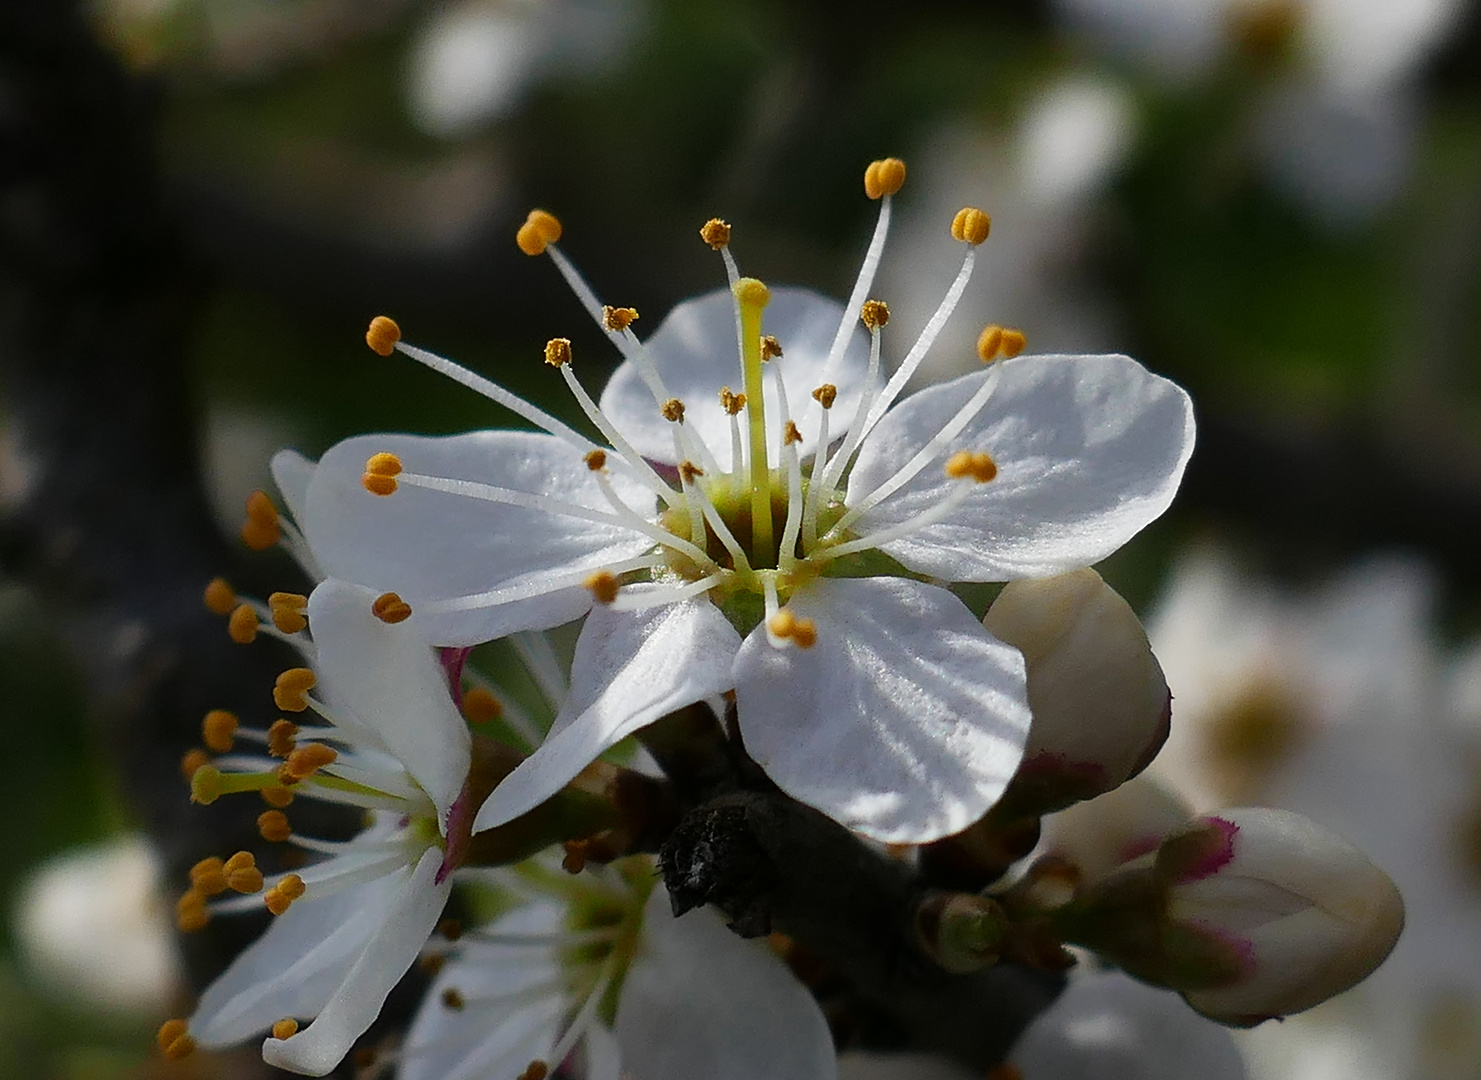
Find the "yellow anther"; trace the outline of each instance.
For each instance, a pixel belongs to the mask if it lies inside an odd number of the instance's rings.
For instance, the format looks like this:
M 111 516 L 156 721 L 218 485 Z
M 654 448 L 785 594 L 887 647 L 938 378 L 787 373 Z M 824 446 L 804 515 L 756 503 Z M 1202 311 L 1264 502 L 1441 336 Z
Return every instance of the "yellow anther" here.
M 298 726 L 285 718 L 280 718 L 271 725 L 268 730 L 267 745 L 269 754 L 274 757 L 285 758 L 296 748 L 296 737 L 299 730 Z
M 272 1025 L 271 1032 L 273 1038 L 279 1040 L 287 1040 L 297 1033 L 299 1029 L 299 1023 L 294 1018 L 283 1018 Z
M 182 932 L 189 933 L 201 930 L 208 924 L 210 916 L 206 903 L 207 898 L 205 894 L 196 888 L 190 888 L 176 902 L 176 926 Z
M 784 424 L 783 437 L 783 443 L 786 445 L 792 445 L 803 441 L 803 437 L 795 422 L 789 420 Z
M 386 316 L 376 316 L 370 323 L 366 333 L 366 343 L 374 352 L 382 356 L 390 356 L 401 337 L 400 328 L 394 320 Z
M 731 237 L 731 225 L 718 218 L 711 218 L 700 228 L 701 239 L 714 250 L 721 250 L 727 246 Z
M 210 805 L 223 793 L 223 777 L 221 771 L 214 766 L 207 764 L 195 769 L 190 779 L 191 801 L 201 805 Z
M 796 621 L 791 637 L 794 643 L 801 648 L 808 649 L 816 644 L 817 637 L 815 621 L 809 618 L 801 618 Z
M 227 710 L 215 709 L 208 712 L 202 722 L 202 738 L 208 748 L 218 753 L 227 753 L 233 748 L 234 736 L 239 724 L 237 716 Z
M 778 339 L 771 335 L 764 335 L 761 340 L 761 357 L 763 362 L 783 357 L 783 349 Z
M 179 765 L 182 775 L 187 781 L 191 780 L 198 769 L 208 764 L 210 760 L 209 756 L 203 749 L 195 748 L 184 754 Z
M 475 724 L 484 724 L 496 721 L 503 715 L 504 707 L 497 697 L 490 691 L 482 687 L 472 687 L 463 694 L 462 713 L 468 721 Z
M 607 459 L 606 452 L 600 449 L 595 449 L 584 455 L 583 460 L 589 470 L 595 472 L 600 472 L 605 468 Z
M 544 350 L 544 362 L 558 368 L 570 363 L 572 359 L 572 350 L 570 340 L 565 338 L 553 338 L 546 342 Z
M 661 405 L 660 412 L 664 419 L 670 422 L 683 423 L 685 412 L 685 407 L 682 401 L 676 398 L 670 398 Z
M 264 893 L 264 902 L 269 911 L 276 916 L 285 913 L 293 902 L 303 895 L 306 888 L 301 878 L 295 874 L 289 874 Z
M 397 490 L 399 485 L 395 478 L 366 473 L 362 477 L 362 486 L 369 492 L 378 496 L 389 496 Z
M 620 588 L 620 584 L 617 578 L 610 570 L 600 570 L 587 577 L 583 583 L 584 587 L 592 592 L 597 602 L 608 605 L 614 602 L 617 597 Z
M 610 332 L 623 332 L 639 317 L 637 310 L 629 307 L 614 307 L 609 305 L 602 308 L 602 316 L 604 328 Z
M 549 1065 L 542 1060 L 537 1059 L 530 1062 L 529 1066 L 520 1075 L 518 1080 L 546 1080 L 549 1074 Z
M 272 842 L 285 842 L 291 834 L 291 826 L 285 814 L 278 810 L 268 810 L 260 814 L 257 819 L 258 830 L 263 839 Z
M 770 300 L 770 290 L 763 282 L 754 278 L 740 278 L 733 287 L 734 293 L 741 305 L 762 308 L 768 305 Z
M 295 749 L 277 770 L 277 780 L 285 786 L 290 786 L 311 776 L 321 768 L 334 762 L 339 755 L 334 749 L 322 744 L 310 743 Z
M 872 162 L 866 169 L 864 183 L 867 197 L 874 200 L 897 193 L 904 184 L 906 173 L 905 162 L 897 158 L 887 158 Z
M 261 798 L 270 806 L 281 809 L 293 802 L 294 795 L 289 787 L 278 785 L 269 785 L 260 791 Z
M 944 466 L 945 475 L 952 479 L 971 479 L 980 484 L 993 480 L 997 474 L 997 466 L 990 455 L 983 451 L 974 452 L 963 450 L 955 453 L 949 457 Z
M 771 634 L 779 638 L 785 639 L 790 637 L 796 625 L 797 620 L 793 612 L 788 607 L 784 607 L 779 610 L 768 620 L 767 627 Z
M 591 845 L 589 841 L 584 839 L 576 839 L 563 842 L 564 854 L 561 866 L 566 872 L 574 875 L 580 873 L 585 867 Z
M 279 709 L 290 712 L 303 712 L 308 708 L 307 691 L 313 688 L 317 681 L 316 675 L 310 668 L 298 667 L 285 670 L 276 678 L 272 698 Z
M 285 592 L 274 592 L 269 596 L 268 603 L 274 626 L 281 632 L 290 634 L 302 631 L 307 625 L 306 612 L 309 598 L 301 594 Z
M 812 398 L 819 403 L 824 410 L 831 409 L 836 399 L 838 391 L 836 386 L 832 384 L 823 384 L 812 391 Z
M 527 255 L 535 256 L 543 253 L 548 245 L 559 241 L 563 230 L 559 220 L 544 210 L 536 209 L 530 211 L 525 222 L 517 231 L 516 242 L 520 250 Z
M 463 926 L 461 920 L 454 918 L 447 918 L 439 921 L 435 933 L 450 942 L 457 942 L 463 934 Z
M 1026 345 L 1026 338 L 1020 331 L 991 324 L 983 329 L 977 341 L 977 354 L 984 363 L 991 363 L 1000 356 L 1011 358 L 1020 354 Z
M 889 320 L 889 310 L 887 304 L 883 301 L 870 299 L 862 305 L 861 318 L 867 328 L 872 331 L 883 327 Z
M 395 477 L 403 471 L 403 464 L 397 455 L 385 451 L 373 455 L 367 460 L 364 474 L 362 478 L 362 485 L 371 493 L 381 496 L 389 495 L 397 490 L 398 484 Z
M 371 1047 L 361 1047 L 353 1051 L 350 1057 L 353 1066 L 357 1071 L 356 1075 L 365 1075 L 376 1063 L 378 1059 L 377 1051 Z
M 690 461 L 684 460 L 679 463 L 678 470 L 681 480 L 685 484 L 693 484 L 700 477 L 705 475 L 704 470 L 697 465 Z
M 182 1019 L 172 1019 L 164 1023 L 160 1028 L 157 1035 L 157 1046 L 167 1061 L 178 1061 L 190 1055 L 196 1048 L 195 1040 L 188 1034 L 187 1022 Z
M 991 217 L 979 209 L 971 207 L 964 207 L 954 216 L 950 229 L 951 234 L 954 239 L 976 246 L 984 242 L 988 237 L 991 225 Z
M 721 388 L 720 397 L 722 407 L 726 413 L 733 416 L 738 414 L 745 406 L 747 398 L 744 393 L 735 393 L 727 386 Z
M 206 587 L 203 593 L 204 604 L 208 610 L 217 615 L 224 616 L 228 615 L 234 610 L 238 603 L 237 597 L 232 587 L 224 578 L 216 577 Z
M 799 618 L 787 607 L 783 607 L 768 620 L 767 627 L 770 633 L 778 639 L 790 640 L 801 648 L 811 648 L 816 642 L 817 638 L 815 622 L 809 618 Z
M 232 891 L 242 894 L 253 894 L 263 889 L 263 876 L 250 852 L 241 851 L 233 856 L 225 862 L 226 884 Z
M 454 987 L 445 988 L 440 997 L 441 1002 L 445 1008 L 454 1011 L 461 1011 L 465 1006 L 466 1002 L 463 994 Z
M 254 608 L 245 603 L 240 605 L 232 612 L 228 622 L 228 635 L 233 642 L 240 644 L 249 644 L 255 640 L 259 625 L 259 618 Z
M 430 977 L 435 977 L 446 965 L 448 957 L 444 954 L 435 953 L 421 955 L 417 963 L 420 970 Z
M 206 896 L 214 896 L 226 891 L 228 887 L 227 876 L 224 862 L 220 858 L 210 857 L 197 862 L 189 871 L 189 878 L 192 888 Z
M 246 518 L 240 534 L 244 543 L 253 550 L 265 550 L 278 542 L 281 536 L 281 528 L 277 509 L 264 491 L 253 491 L 246 501 Z
M 388 624 L 396 624 L 404 621 L 412 615 L 412 609 L 396 592 L 386 592 L 377 597 L 372 604 L 372 614 L 379 620 Z

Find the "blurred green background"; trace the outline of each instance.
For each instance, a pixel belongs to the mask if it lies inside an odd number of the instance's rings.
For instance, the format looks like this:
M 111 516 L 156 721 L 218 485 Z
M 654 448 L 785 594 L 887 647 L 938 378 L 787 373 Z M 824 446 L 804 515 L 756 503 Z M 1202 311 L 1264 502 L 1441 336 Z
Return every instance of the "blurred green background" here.
M 732 248 L 746 273 L 845 295 L 873 224 L 860 176 L 872 158 L 900 155 L 911 168 L 876 292 L 892 304 L 895 359 L 940 299 L 961 257 L 946 228 L 957 207 L 977 204 L 995 221 L 972 287 L 926 369 L 932 379 L 968 369 L 977 332 L 988 321 L 1022 328 L 1033 351 L 1126 352 L 1190 388 L 1200 412 L 1200 447 L 1178 506 L 1104 569 L 1140 610 L 1153 601 L 1180 546 L 1214 537 L 1278 580 L 1312 581 L 1375 549 L 1414 552 L 1440 574 L 1440 634 L 1459 640 L 1481 623 L 1481 14 L 1466 0 L 1062 0 L 1054 2 L 774 3 L 703 0 L 97 0 L 89 17 L 98 41 L 156 95 L 163 193 L 200 275 L 200 306 L 187 329 L 196 437 L 224 532 L 234 534 L 245 495 L 268 484 L 267 457 L 282 445 L 314 455 L 347 434 L 382 429 L 438 433 L 510 422 L 491 404 L 401 359 L 372 356 L 361 339 L 370 315 L 394 314 L 410 340 L 453 357 L 569 418 L 576 410 L 540 358 L 547 337 L 572 337 L 587 387 L 597 390 L 614 360 L 548 263 L 519 255 L 512 234 L 532 205 L 561 215 L 566 250 L 608 302 L 636 307 L 648 334 L 675 300 L 722 284 L 722 268 L 695 230 L 716 214 L 736 227 Z M 31 872 L 49 853 L 128 830 L 132 817 L 87 716 L 84 679 L 23 582 L 0 591 L 0 682 L 9 705 L 5 802 L 13 828 L 0 853 L 0 903 L 14 911 Z M 148 1051 L 167 987 L 110 1007 L 37 976 L 9 919 L 0 935 L 0 1077 L 153 1075 Z M 25 455 L 6 447 L 0 489 L 21 485 Z

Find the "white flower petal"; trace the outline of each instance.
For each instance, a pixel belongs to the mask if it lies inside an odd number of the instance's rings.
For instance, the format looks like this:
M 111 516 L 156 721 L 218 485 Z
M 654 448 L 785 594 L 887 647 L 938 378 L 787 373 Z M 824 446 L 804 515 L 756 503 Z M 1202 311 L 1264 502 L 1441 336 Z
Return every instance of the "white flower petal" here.
M 1022 654 L 989 635 L 956 596 L 943 589 L 900 578 L 822 579 L 794 594 L 788 605 L 797 617 L 814 619 L 818 638 L 813 648 L 773 648 L 760 626 L 744 642 L 734 664 L 739 723 L 748 751 L 784 791 L 861 833 L 888 842 L 924 843 L 959 831 L 977 819 L 997 800 L 1019 763 L 1030 724 Z
M 764 944 L 740 939 L 707 907 L 674 919 L 665 890 L 658 885 L 645 908 L 644 944 L 623 985 L 615 1023 L 624 1069 L 645 1080 L 827 1080 L 838 1075 L 832 1039 L 816 1000 Z
M 361 482 L 367 458 L 378 452 L 396 453 L 408 472 L 481 483 L 541 495 L 609 513 L 611 507 L 578 451 L 555 437 L 531 432 L 479 431 L 442 439 L 393 434 L 361 436 L 339 443 L 324 455 L 310 484 L 303 526 L 310 544 L 326 574 L 399 594 L 416 609 L 417 603 L 479 594 L 520 576 L 602 567 L 646 550 L 652 541 L 640 534 L 618 526 L 404 485 L 389 497 L 367 493 Z M 591 605 L 590 591 L 578 586 L 492 608 L 423 614 L 419 621 L 421 635 L 434 644 L 473 644 L 524 629 L 545 629 L 578 618 Z M 619 496 L 642 516 L 652 511 L 653 497 L 647 489 L 614 473 L 611 480 Z
M 941 503 L 956 482 L 945 477 L 942 465 L 949 453 L 963 448 L 990 452 L 999 469 L 995 480 L 981 485 L 951 516 L 880 548 L 915 571 L 957 581 L 997 581 L 1047 576 L 1095 563 L 1118 548 L 1168 508 L 1194 444 L 1194 422 L 1190 397 L 1178 386 L 1123 356 L 1026 356 L 1000 362 L 1000 383 L 977 417 L 911 482 L 861 518 L 855 529 L 861 535 L 899 523 Z M 893 408 L 867 438 L 849 479 L 847 503 L 855 505 L 927 444 L 990 373 L 983 370 L 919 392 Z
M 451 889 L 451 877 L 439 885 L 434 881 L 443 856 L 439 848 L 425 851 L 414 869 L 395 876 L 394 898 L 347 974 L 310 1025 L 285 1041 L 270 1037 L 263 1043 L 262 1058 L 270 1065 L 307 1075 L 322 1076 L 333 1070 L 348 1052 L 356 1039 L 372 1025 L 390 991 L 413 963 L 436 924 Z
M 451 698 L 443 668 L 412 625 L 416 618 L 394 625 L 381 622 L 370 610 L 377 594 L 363 587 L 331 579 L 319 584 L 309 599 L 308 619 L 318 649 L 317 666 L 334 691 L 379 738 L 445 815 L 466 781 L 470 756 L 469 730 Z
M 667 713 L 730 689 L 732 663 L 741 641 L 738 634 L 720 611 L 706 599 L 693 599 L 627 613 L 597 606 L 590 614 L 578 640 L 573 662 L 571 690 L 544 744 L 504 779 L 484 804 L 475 819 L 475 830 L 490 828 L 518 817 L 551 796 L 607 748 Z
M 646 344 L 668 392 L 686 403 L 685 424 L 709 446 L 723 470 L 732 469 L 730 422 L 717 397 L 721 387 L 744 390 L 732 294 L 726 287 L 677 304 Z M 763 321 L 764 333 L 777 337 L 785 352 L 779 362 L 790 408 L 803 438 L 799 448 L 804 457 L 814 452 L 822 408 L 810 396 L 822 382 L 827 355 L 843 314 L 841 303 L 801 287 L 773 287 Z M 672 424 L 663 419 L 650 389 L 634 365 L 624 362 L 613 374 L 601 396 L 600 407 L 641 454 L 654 460 L 674 464 Z M 830 417 L 830 439 L 842 436 L 863 392 L 868 364 L 868 337 L 857 328 L 833 377 L 839 392 Z M 766 384 L 768 445 L 773 461 L 778 460 L 782 424 L 769 373 Z
M 328 1001 L 383 920 L 401 881 L 388 877 L 313 900 L 305 899 L 293 904 L 206 989 L 189 1023 L 191 1034 L 203 1048 L 225 1047 L 260 1033 L 285 1016 L 306 1017 L 316 1015 Z

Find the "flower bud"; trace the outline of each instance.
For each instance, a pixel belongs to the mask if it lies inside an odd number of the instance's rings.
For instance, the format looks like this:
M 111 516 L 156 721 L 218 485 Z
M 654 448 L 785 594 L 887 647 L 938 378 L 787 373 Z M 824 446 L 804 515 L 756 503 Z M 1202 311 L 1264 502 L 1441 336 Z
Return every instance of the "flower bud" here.
M 1268 808 L 1242 808 L 1203 817 L 1165 841 L 1157 856 L 1157 874 L 1171 878 L 1167 916 L 1172 922 L 1203 929 L 1232 942 L 1247 958 L 1245 974 L 1228 986 L 1186 991 L 1184 996 L 1198 1012 L 1227 1024 L 1243 1026 L 1305 1010 L 1356 984 L 1372 972 L 1394 947 L 1404 922 L 1403 901 L 1394 883 L 1359 850 L 1299 814 Z
M 1091 569 L 1082 569 L 1051 578 L 1010 583 L 1002 591 L 983 620 L 986 630 L 1024 653 L 1032 721 L 1022 764 L 1003 799 L 1017 814 L 1043 814 L 1111 790 L 1143 770 L 1168 736 L 1171 695 L 1140 623 L 1131 607 Z
M 1083 884 L 1104 878 L 1129 861 L 1157 850 L 1165 837 L 1186 823 L 1194 811 L 1178 795 L 1145 775 L 1134 778 L 1113 791 L 1046 817 L 1039 851 L 1058 858 L 1075 867 Z

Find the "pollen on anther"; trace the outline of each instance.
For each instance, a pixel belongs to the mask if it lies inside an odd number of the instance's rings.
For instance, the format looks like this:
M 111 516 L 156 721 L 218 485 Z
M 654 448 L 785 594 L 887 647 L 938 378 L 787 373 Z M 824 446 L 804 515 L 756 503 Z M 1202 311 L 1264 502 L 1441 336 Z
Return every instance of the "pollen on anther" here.
M 549 1074 L 549 1065 L 542 1060 L 537 1059 L 530 1062 L 529 1066 L 519 1075 L 518 1080 L 546 1080 Z
M 307 779 L 321 768 L 333 763 L 339 756 L 337 751 L 323 744 L 311 743 L 295 749 L 278 769 L 276 778 L 286 786 Z
M 607 456 L 606 452 L 600 449 L 595 449 L 585 454 L 583 460 L 589 470 L 595 472 L 599 472 L 606 467 Z
M 264 894 L 264 904 L 274 916 L 283 914 L 295 900 L 299 899 L 306 891 L 306 887 L 301 877 L 295 874 L 288 874 Z
M 198 889 L 193 887 L 179 897 L 176 903 L 176 926 L 182 933 L 192 933 L 203 929 L 209 922 L 210 914 L 206 904 L 207 896 Z
M 450 942 L 454 942 L 460 939 L 463 933 L 463 927 L 461 921 L 455 918 L 447 918 L 440 921 L 435 929 L 437 934 Z
M 1021 331 L 992 324 L 985 327 L 979 336 L 977 343 L 977 354 L 984 363 L 991 363 L 1000 356 L 1011 358 L 1020 354 L 1026 345 L 1026 339 Z
M 670 398 L 661 405 L 660 412 L 664 419 L 670 422 L 683 423 L 685 412 L 684 402 L 677 398 Z
M 226 710 L 213 709 L 206 714 L 202 722 L 202 739 L 209 749 L 218 753 L 230 752 L 234 744 L 234 735 L 239 725 L 238 716 Z
M 685 460 L 679 463 L 678 470 L 682 482 L 687 485 L 693 485 L 698 477 L 705 475 L 704 470 L 691 461 Z
M 897 158 L 887 158 L 874 161 L 865 169 L 864 184 L 867 197 L 874 200 L 897 193 L 903 185 L 906 175 L 906 167 L 904 162 Z
M 831 409 L 836 399 L 838 391 L 836 386 L 832 384 L 823 384 L 812 391 L 812 398 L 819 403 L 824 410 Z
M 950 233 L 954 239 L 976 246 L 984 242 L 989 235 L 991 224 L 990 216 L 979 209 L 971 207 L 964 207 L 956 213 L 950 227 Z
M 236 608 L 238 601 L 235 591 L 223 577 L 216 577 L 204 588 L 203 599 L 206 608 L 215 615 L 227 616 Z
M 635 309 L 628 307 L 622 307 L 604 306 L 602 310 L 603 327 L 610 332 L 621 332 L 626 330 L 639 316 Z
M 572 350 L 570 340 L 565 338 L 551 338 L 544 347 L 544 359 L 545 363 L 558 368 L 570 363 L 572 359 Z
M 706 222 L 699 231 L 703 241 L 714 250 L 718 251 L 726 247 L 730 241 L 731 235 L 731 225 L 718 218 L 712 218 Z
M 742 393 L 734 393 L 729 386 L 721 388 L 720 397 L 722 407 L 728 415 L 736 415 L 746 406 L 746 395 Z
M 573 875 L 578 874 L 585 868 L 590 847 L 590 841 L 583 839 L 577 839 L 563 842 L 564 854 L 561 865 L 563 870 Z
M 226 883 L 232 891 L 242 894 L 253 894 L 263 889 L 263 876 L 250 852 L 240 851 L 227 860 L 225 864 Z
M 227 874 L 224 861 L 216 857 L 210 857 L 199 861 L 191 867 L 188 875 L 193 889 L 206 896 L 214 896 L 226 891 L 228 887 Z
M 440 999 L 444 1007 L 453 1011 L 461 1011 L 466 1005 L 465 999 L 461 992 L 454 987 L 449 987 L 443 990 Z
M 761 358 L 763 362 L 783 357 L 783 349 L 778 339 L 771 335 L 764 335 L 761 340 Z
M 372 604 L 372 614 L 379 620 L 388 624 L 396 624 L 404 621 L 412 615 L 412 609 L 396 592 L 386 592 L 377 597 Z
M 302 631 L 307 625 L 306 613 L 309 599 L 301 594 L 285 592 L 273 592 L 268 599 L 268 604 L 274 626 L 281 632 L 290 634 Z
M 961 450 L 950 456 L 945 463 L 944 470 L 947 477 L 953 479 L 971 479 L 976 482 L 983 483 L 993 480 L 997 474 L 997 466 L 991 456 L 986 452 Z
M 367 461 L 361 484 L 374 495 L 385 496 L 394 493 L 399 487 L 395 477 L 403 471 L 403 464 L 397 455 L 387 452 L 383 452 L 372 455 Z
M 190 1055 L 194 1050 L 196 1045 L 194 1040 L 188 1033 L 187 1021 L 180 1019 L 172 1019 L 165 1022 L 159 1029 L 157 1035 L 157 1046 L 167 1061 L 177 1061 Z
M 249 644 L 254 641 L 258 631 L 259 619 L 255 609 L 245 603 L 239 605 L 232 613 L 228 621 L 228 634 L 231 640 L 238 644 Z
M 792 640 L 801 648 L 810 650 L 816 643 L 817 639 L 816 624 L 811 618 L 798 618 L 791 634 Z
M 264 802 L 273 807 L 281 809 L 292 803 L 294 796 L 292 790 L 286 786 L 276 785 L 271 785 L 262 789 L 259 793 Z
M 472 687 L 463 694 L 462 713 L 468 721 L 475 724 L 484 724 L 494 722 L 502 716 L 504 707 L 497 697 L 490 691 L 482 687 Z
M 298 726 L 285 718 L 280 718 L 270 725 L 267 735 L 267 745 L 269 754 L 274 757 L 285 758 L 295 749 L 297 735 L 299 730 Z
M 390 356 L 401 337 L 401 331 L 398 325 L 393 319 L 383 315 L 372 318 L 367 330 L 365 340 L 372 351 L 382 356 Z
M 767 621 L 767 629 L 775 637 L 781 640 L 789 640 L 802 648 L 811 648 L 817 641 L 816 624 L 811 618 L 799 618 L 787 607 L 782 607 Z
M 789 420 L 784 424 L 783 437 L 783 442 L 787 445 L 791 445 L 799 443 L 803 441 L 803 436 L 794 421 Z
M 617 578 L 610 570 L 600 570 L 587 577 L 583 583 L 584 587 L 592 592 L 597 602 L 609 605 L 615 601 L 620 589 L 620 584 Z
M 311 669 L 304 667 L 286 669 L 276 678 L 272 698 L 279 709 L 290 712 L 302 712 L 308 708 L 306 693 L 316 685 L 317 677 Z
M 542 254 L 548 245 L 559 241 L 563 230 L 560 222 L 555 216 L 544 210 L 536 209 L 530 211 L 525 222 L 516 233 L 516 244 L 525 255 L 534 256 Z
M 264 491 L 253 491 L 246 501 L 246 518 L 240 534 L 244 543 L 253 550 L 265 550 L 278 542 L 281 536 L 281 530 L 277 509 Z
M 272 1025 L 271 1032 L 273 1038 L 279 1040 L 287 1040 L 296 1034 L 300 1028 L 298 1022 L 292 1018 L 283 1018 Z
M 210 756 L 201 748 L 193 748 L 182 757 L 180 764 L 181 773 L 186 780 L 190 781 L 198 769 L 210 763 Z
M 272 842 L 285 842 L 291 834 L 291 826 L 285 814 L 279 810 L 268 810 L 260 814 L 256 820 L 259 833 L 263 839 Z
M 888 322 L 890 313 L 887 304 L 883 301 L 870 299 L 866 301 L 862 306 L 860 317 L 866 327 L 872 331 L 883 327 Z

